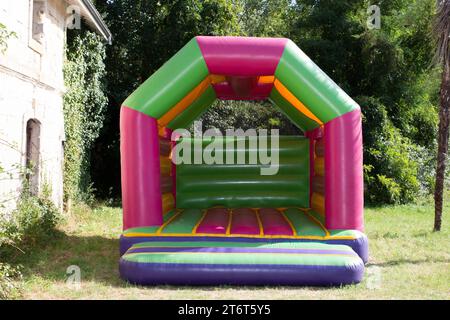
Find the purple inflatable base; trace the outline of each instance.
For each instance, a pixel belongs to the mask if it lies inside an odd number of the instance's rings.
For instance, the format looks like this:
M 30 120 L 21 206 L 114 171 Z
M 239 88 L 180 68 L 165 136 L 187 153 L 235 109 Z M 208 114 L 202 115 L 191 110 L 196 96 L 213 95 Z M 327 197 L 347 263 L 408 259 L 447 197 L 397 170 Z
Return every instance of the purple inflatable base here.
M 124 237 L 123 234 L 120 238 L 120 255 L 122 256 L 132 245 L 143 242 L 166 241 L 172 242 L 183 241 L 191 242 L 202 241 L 236 242 L 242 242 L 253 243 L 257 242 L 268 243 L 291 242 L 291 241 L 300 242 L 317 242 L 331 244 L 340 244 L 350 246 L 360 257 L 364 263 L 368 263 L 368 238 L 364 235 L 358 238 L 351 240 L 325 240 L 321 241 L 317 240 L 301 239 L 292 240 L 280 239 L 273 239 L 243 238 L 236 237 L 228 238 L 206 236 L 208 237 L 172 237 L 168 236 L 158 237 Z
M 245 265 L 213 264 L 209 265 L 201 264 L 177 264 L 143 263 L 132 262 L 121 259 L 119 269 L 121 278 L 131 283 L 142 285 L 185 285 L 190 286 L 213 285 L 248 285 L 252 286 L 275 285 L 300 286 L 330 286 L 354 284 L 361 282 L 364 272 L 364 263 L 352 266 L 294 265 Z

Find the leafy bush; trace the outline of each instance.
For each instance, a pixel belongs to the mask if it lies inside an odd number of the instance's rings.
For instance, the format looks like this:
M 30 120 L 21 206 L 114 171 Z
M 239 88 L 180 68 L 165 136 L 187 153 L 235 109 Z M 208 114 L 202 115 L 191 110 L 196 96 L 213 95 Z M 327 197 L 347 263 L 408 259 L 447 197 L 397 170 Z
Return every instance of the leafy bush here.
M 47 240 L 54 238 L 56 234 L 56 227 L 60 219 L 60 215 L 59 211 L 45 192 L 40 196 L 32 196 L 25 188 L 25 191 L 19 200 L 17 207 L 8 218 L 3 217 L 0 221 L 0 255 L 3 259 L 0 263 L 0 299 L 14 298 L 20 294 L 20 287 L 18 280 L 21 278 L 20 267 L 9 264 L 7 260 L 12 260 L 14 254 L 29 249 L 34 245 L 43 243 Z
M 401 203 L 401 198 L 402 190 L 400 185 L 392 178 L 387 177 L 384 175 L 377 175 L 376 178 L 377 178 L 371 187 L 376 190 L 372 196 L 376 196 L 380 199 L 384 199 L 388 203 Z
M 18 285 L 16 280 L 21 280 L 21 274 L 18 267 L 13 267 L 8 264 L 0 262 L 0 300 L 9 299 L 15 298 L 19 296 L 20 292 L 20 286 Z
M 387 114 L 386 108 L 376 99 L 368 97 L 359 97 L 359 101 L 363 107 L 363 122 L 365 175 L 366 191 L 366 198 L 369 203 L 385 203 L 394 204 L 411 202 L 416 198 L 419 191 L 424 190 L 427 179 L 430 174 L 430 164 L 425 161 L 418 161 L 426 152 L 425 148 L 415 144 L 408 138 L 402 135 L 401 131 L 393 125 Z M 418 177 L 422 174 L 421 180 L 425 183 L 420 183 Z
M 27 196 L 20 200 L 14 216 L 14 226 L 16 233 L 21 234 L 21 242 L 28 244 L 33 244 L 51 237 L 55 234 L 55 228 L 60 218 L 59 210 L 55 206 L 52 201 L 45 197 L 39 197 Z
M 0 222 L 0 252 L 5 253 L 12 250 L 25 248 L 48 240 L 56 235 L 56 227 L 61 217 L 59 211 L 49 198 L 45 196 L 32 196 L 27 194 L 22 196 L 19 201 L 16 209 L 12 212 L 11 217 Z

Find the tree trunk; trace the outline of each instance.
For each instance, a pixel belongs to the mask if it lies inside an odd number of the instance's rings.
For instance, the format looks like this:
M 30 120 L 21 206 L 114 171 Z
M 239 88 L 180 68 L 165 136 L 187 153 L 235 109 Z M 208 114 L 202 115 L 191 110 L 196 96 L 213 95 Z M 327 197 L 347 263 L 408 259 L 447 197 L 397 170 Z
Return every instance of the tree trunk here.
M 450 113 L 450 68 L 448 64 L 444 62 L 444 68 L 442 76 L 442 81 L 440 93 L 439 129 L 438 134 L 438 147 L 437 162 L 435 186 L 434 201 L 435 199 L 435 214 L 434 231 L 441 231 L 442 217 L 443 203 L 444 187 L 445 173 L 448 149 Z

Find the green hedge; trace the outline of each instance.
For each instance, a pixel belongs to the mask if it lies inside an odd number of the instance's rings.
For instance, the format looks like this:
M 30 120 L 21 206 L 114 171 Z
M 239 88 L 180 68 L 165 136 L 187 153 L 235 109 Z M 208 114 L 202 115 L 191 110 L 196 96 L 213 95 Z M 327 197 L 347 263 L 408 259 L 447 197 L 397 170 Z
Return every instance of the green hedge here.
M 385 203 L 392 204 L 405 203 L 413 201 L 421 191 L 427 193 L 427 183 L 432 177 L 432 170 L 425 170 L 421 167 L 427 166 L 419 160 L 424 159 L 427 152 L 425 148 L 412 142 L 408 137 L 404 136 L 400 130 L 394 126 L 387 114 L 386 108 L 379 100 L 369 97 L 359 97 L 358 99 L 362 106 L 364 128 L 363 132 L 364 146 L 364 171 L 366 200 L 370 203 Z

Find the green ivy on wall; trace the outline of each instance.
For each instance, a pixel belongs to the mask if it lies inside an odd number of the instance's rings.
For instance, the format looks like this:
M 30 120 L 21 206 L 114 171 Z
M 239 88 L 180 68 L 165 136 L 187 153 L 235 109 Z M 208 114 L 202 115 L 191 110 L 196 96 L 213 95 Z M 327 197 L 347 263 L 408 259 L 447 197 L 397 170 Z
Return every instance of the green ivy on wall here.
M 7 49 L 7 40 L 13 37 L 17 37 L 16 33 L 8 30 L 5 25 L 0 22 L 0 53 L 4 53 Z
M 80 201 L 85 201 L 91 198 L 92 194 L 90 177 L 89 173 L 90 161 L 89 151 L 92 144 L 99 134 L 104 119 L 104 115 L 107 104 L 104 81 L 105 77 L 105 46 L 100 37 L 90 31 L 69 31 L 66 52 L 66 59 L 64 69 L 64 79 L 67 92 L 64 97 L 64 114 L 66 139 L 64 147 L 64 199 L 66 204 L 69 200 Z

